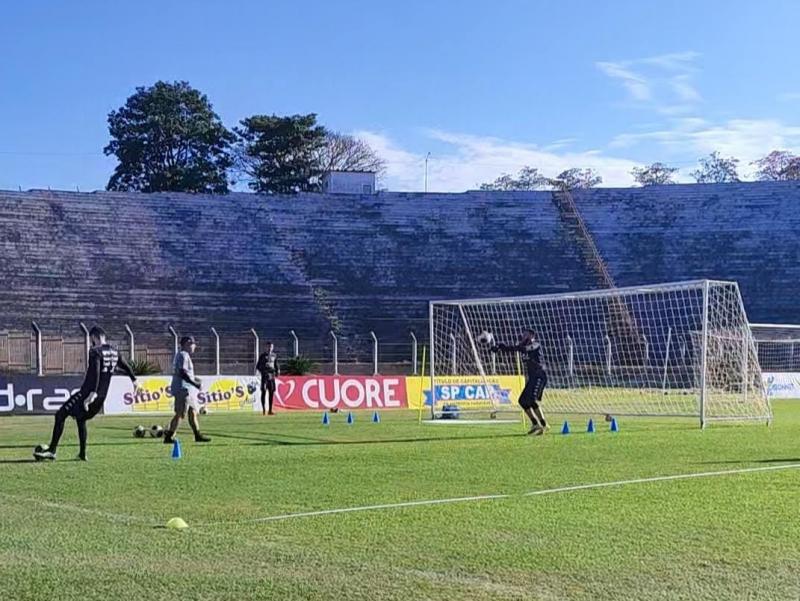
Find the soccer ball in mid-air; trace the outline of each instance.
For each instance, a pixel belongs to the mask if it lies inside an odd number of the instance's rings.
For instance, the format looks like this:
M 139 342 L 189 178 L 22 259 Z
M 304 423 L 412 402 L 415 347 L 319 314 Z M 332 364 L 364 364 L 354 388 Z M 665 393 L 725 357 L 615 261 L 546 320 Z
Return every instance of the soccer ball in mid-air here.
M 486 330 L 484 330 L 478 335 L 477 340 L 480 344 L 487 345 L 492 345 L 494 342 L 494 337 L 492 333 Z
M 150 436 L 154 438 L 159 438 L 163 437 L 164 431 L 162 427 L 157 425 L 153 425 L 150 429 Z
M 144 438 L 146 433 L 146 429 L 142 426 L 140 425 L 134 429 L 134 437 L 139 438 Z
M 208 414 L 208 408 L 204 405 L 199 408 L 199 413 L 200 415 L 204 415 Z

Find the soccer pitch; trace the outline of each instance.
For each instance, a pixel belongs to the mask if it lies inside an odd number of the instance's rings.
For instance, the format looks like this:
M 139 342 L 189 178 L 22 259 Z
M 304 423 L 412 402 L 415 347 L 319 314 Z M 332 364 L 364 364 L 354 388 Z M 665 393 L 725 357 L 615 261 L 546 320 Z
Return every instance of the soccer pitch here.
M 618 434 L 601 421 L 595 434 L 587 434 L 585 418 L 570 419 L 573 433 L 562 437 L 558 421 L 545 437 L 525 437 L 519 424 L 433 426 L 418 423 L 416 411 L 383 412 L 378 425 L 361 412 L 350 426 L 340 413 L 325 427 L 316 413 L 279 414 L 272 419 L 253 414 L 215 414 L 204 417 L 203 428 L 214 441 L 196 446 L 182 429 L 183 459 L 171 460 L 171 448 L 154 439 L 134 439 L 133 427 L 164 422 L 164 417 L 100 417 L 89 424 L 89 464 L 71 460 L 77 450 L 74 424 L 70 420 L 56 463 L 31 462 L 32 446 L 49 438 L 51 416 L 0 419 L 0 600 L 219 599 L 800 599 L 800 522 L 798 518 L 800 403 L 777 402 L 773 427 L 717 425 L 701 432 L 695 420 L 621 419 Z M 167 530 L 162 526 L 175 515 L 187 520 L 188 531 Z

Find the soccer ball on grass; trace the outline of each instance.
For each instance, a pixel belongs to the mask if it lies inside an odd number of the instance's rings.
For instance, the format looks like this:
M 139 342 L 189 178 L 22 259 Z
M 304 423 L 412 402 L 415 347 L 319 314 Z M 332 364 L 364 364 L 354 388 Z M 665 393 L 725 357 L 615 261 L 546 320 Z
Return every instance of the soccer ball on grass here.
M 154 438 L 159 438 L 163 437 L 164 431 L 164 430 L 161 426 L 157 425 L 153 425 L 150 429 L 149 432 L 151 437 Z
M 135 428 L 133 433 L 135 438 L 144 438 L 146 433 L 146 429 L 142 426 L 140 425 Z

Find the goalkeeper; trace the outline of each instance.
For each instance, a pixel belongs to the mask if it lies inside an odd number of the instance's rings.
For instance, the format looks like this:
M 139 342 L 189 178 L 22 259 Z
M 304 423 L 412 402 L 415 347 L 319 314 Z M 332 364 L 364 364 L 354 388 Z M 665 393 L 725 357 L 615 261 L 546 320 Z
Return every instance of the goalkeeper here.
M 547 427 L 547 423 L 543 415 L 540 405 L 544 389 L 547 384 L 548 379 L 541 360 L 541 346 L 535 337 L 535 332 L 531 329 L 526 329 L 517 345 L 511 345 L 499 343 L 492 347 L 492 352 L 503 352 L 510 353 L 519 352 L 526 367 L 527 375 L 526 384 L 519 398 L 519 404 L 532 423 L 532 427 L 528 434 L 537 435 L 542 435 Z

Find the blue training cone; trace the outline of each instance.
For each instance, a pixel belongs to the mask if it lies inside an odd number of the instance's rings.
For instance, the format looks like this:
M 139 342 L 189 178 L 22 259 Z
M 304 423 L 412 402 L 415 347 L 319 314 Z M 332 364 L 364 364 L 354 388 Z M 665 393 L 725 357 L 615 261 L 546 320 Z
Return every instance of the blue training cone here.
M 348 412 L 347 421 L 346 419 L 347 423 L 348 424 L 352 425 L 354 422 L 354 417 L 352 413 L 353 412 Z
M 611 432 L 618 432 L 619 430 L 616 418 L 612 418 L 610 429 Z
M 329 425 L 330 421 L 329 418 L 328 413 L 327 411 L 323 413 L 322 424 L 324 426 L 325 426 Z
M 588 422 L 587 429 L 587 433 L 593 433 L 595 432 L 595 428 L 593 420 L 590 418 Z
M 376 411 L 373 412 L 372 421 L 374 423 L 380 423 L 380 417 L 378 412 Z
M 179 440 L 175 439 L 173 444 L 172 455 L 172 459 L 179 459 L 182 457 L 182 453 L 181 446 Z
M 568 422 L 569 421 L 565 421 L 562 427 L 561 432 L 562 436 L 570 433 L 570 428 Z

